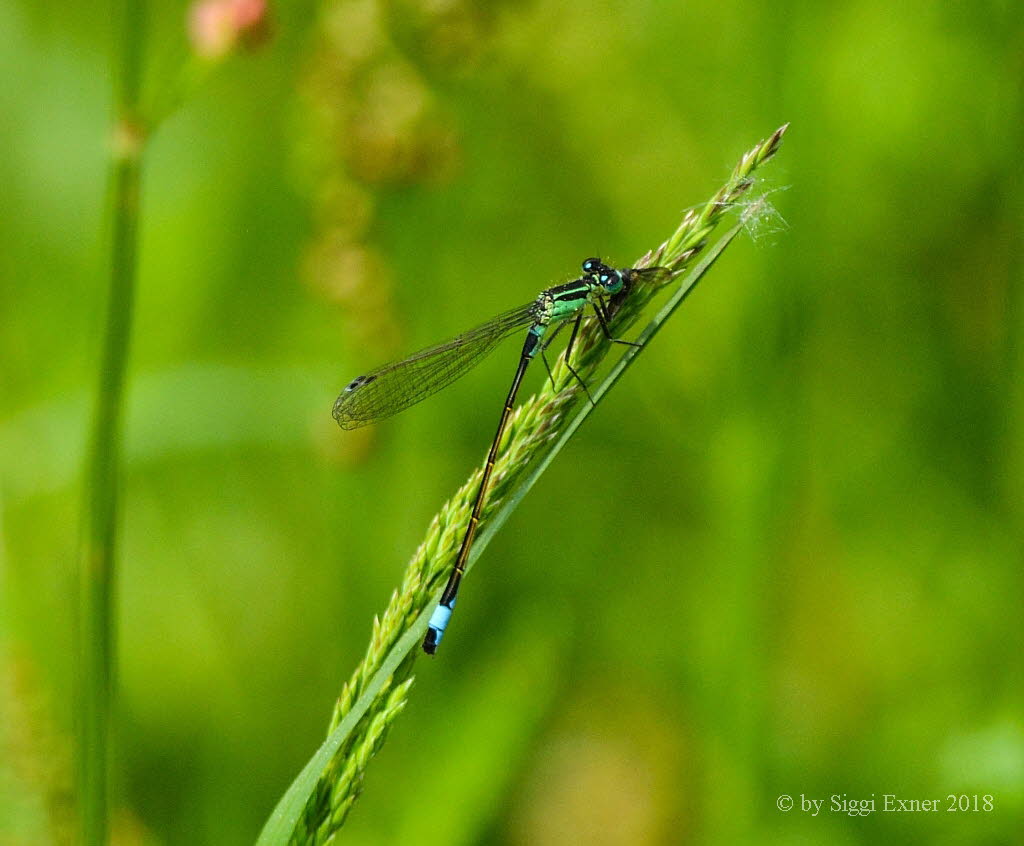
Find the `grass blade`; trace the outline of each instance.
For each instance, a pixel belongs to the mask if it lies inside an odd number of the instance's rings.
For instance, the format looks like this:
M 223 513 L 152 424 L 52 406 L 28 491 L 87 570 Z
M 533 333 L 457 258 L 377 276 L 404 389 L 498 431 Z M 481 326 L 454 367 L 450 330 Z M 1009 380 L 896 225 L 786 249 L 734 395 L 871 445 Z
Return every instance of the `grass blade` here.
M 258 846 L 327 843 L 339 830 L 359 793 L 366 765 L 383 743 L 391 723 L 404 706 L 419 643 L 459 545 L 480 479 L 479 469 L 435 517 L 382 618 L 375 618 L 367 654 L 339 695 L 326 739 L 280 800 L 259 836 Z M 683 274 L 698 255 L 705 254 L 638 338 L 646 346 L 752 216 L 762 208 L 763 199 L 748 203 L 744 217 L 704 254 L 707 238 L 726 212 L 736 208 L 753 183 L 752 172 L 776 153 L 788 123 L 745 154 L 725 184 L 702 206 L 687 213 L 673 235 L 634 265 L 639 269 L 661 269 L 610 303 L 610 328 L 616 337 L 638 319 L 646 303 L 668 283 Z M 566 417 L 580 398 L 580 388 L 561 358 L 544 390 L 521 403 L 509 420 L 482 517 L 483 526 L 467 563 L 470 569 L 489 541 L 594 407 L 588 403 L 566 424 Z M 575 370 L 588 380 L 610 349 L 592 320 L 579 334 L 573 361 Z M 592 394 L 597 401 L 608 393 L 640 353 L 643 347 L 626 352 Z
M 121 30 L 120 52 L 116 60 L 116 104 L 115 147 L 110 167 L 108 209 L 109 247 L 109 287 L 105 330 L 85 480 L 78 576 L 77 660 L 76 664 L 77 784 L 79 839 L 83 844 L 107 844 L 109 833 L 109 781 L 111 709 L 116 665 L 115 606 L 121 422 L 137 269 L 141 140 L 136 124 L 143 45 L 144 3 L 125 0 L 118 7 Z

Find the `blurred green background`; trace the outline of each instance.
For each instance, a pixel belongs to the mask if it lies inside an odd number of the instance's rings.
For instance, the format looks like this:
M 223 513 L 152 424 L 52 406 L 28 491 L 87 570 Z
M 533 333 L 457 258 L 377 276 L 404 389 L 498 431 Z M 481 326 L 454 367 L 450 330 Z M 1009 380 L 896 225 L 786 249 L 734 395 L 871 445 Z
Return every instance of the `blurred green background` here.
M 433 513 L 484 455 L 518 350 L 511 342 L 459 385 L 373 431 L 341 432 L 329 416 L 335 393 L 363 369 L 460 331 L 571 276 L 591 253 L 624 266 L 668 236 L 687 206 L 707 200 L 746 148 L 792 120 L 779 156 L 760 172 L 779 215 L 737 242 L 541 480 L 479 562 L 439 659 L 419 662 L 412 700 L 371 769 L 341 842 L 470 844 L 1011 843 L 1024 833 L 1024 579 L 1024 394 L 1021 390 L 1024 31 L 1019 3 L 752 3 L 331 0 L 272 4 L 269 37 L 199 75 L 190 64 L 184 4 L 148 2 L 145 101 L 173 108 L 151 136 L 144 163 L 140 267 L 126 409 L 118 600 L 120 649 L 114 824 L 117 843 L 247 843 L 322 738 L 332 704 Z M 0 843 L 67 842 L 71 816 L 75 570 L 83 461 L 106 300 L 104 213 L 113 49 L 108 16 L 89 6 L 0 1 L 0 550 Z M 867 797 L 942 798 L 940 813 L 801 813 L 800 798 Z M 992 794 L 993 811 L 946 813 L 947 794 Z M 795 797 L 797 810 L 777 810 L 781 793 Z

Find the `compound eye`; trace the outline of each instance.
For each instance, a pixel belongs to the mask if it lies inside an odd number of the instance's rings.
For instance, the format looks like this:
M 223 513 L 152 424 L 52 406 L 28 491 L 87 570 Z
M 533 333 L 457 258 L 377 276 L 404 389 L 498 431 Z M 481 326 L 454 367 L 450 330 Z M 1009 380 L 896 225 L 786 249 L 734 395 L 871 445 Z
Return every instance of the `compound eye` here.
M 593 257 L 585 260 L 582 264 L 582 268 L 585 273 L 590 273 L 595 271 L 600 268 L 601 262 L 599 258 Z

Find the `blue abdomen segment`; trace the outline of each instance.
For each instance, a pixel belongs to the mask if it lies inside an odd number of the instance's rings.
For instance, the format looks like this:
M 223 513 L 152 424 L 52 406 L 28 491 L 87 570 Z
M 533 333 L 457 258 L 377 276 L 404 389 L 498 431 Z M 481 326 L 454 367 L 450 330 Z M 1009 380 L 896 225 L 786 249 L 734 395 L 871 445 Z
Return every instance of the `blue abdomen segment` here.
M 524 342 L 523 353 L 526 357 L 532 359 L 536 354 L 540 348 L 540 343 L 544 335 L 547 328 L 545 324 L 537 323 L 530 328 Z
M 449 605 L 438 604 L 430 618 L 424 648 L 429 654 L 433 654 L 440 642 L 453 612 L 455 602 L 453 599 Z

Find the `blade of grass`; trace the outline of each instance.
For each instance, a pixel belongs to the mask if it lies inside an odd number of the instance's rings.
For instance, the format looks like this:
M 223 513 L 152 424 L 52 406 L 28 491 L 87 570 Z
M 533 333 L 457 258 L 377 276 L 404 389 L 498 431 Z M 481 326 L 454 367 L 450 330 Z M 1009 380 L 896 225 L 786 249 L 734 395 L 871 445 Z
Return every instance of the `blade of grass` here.
M 423 634 L 465 526 L 479 478 L 479 469 L 435 517 L 381 620 L 375 618 L 368 653 L 343 690 L 334 709 L 328 737 L 279 802 L 260 835 L 259 844 L 327 843 L 342 825 L 358 794 L 368 761 L 382 745 L 391 722 L 402 709 L 416 655 L 415 644 Z M 579 398 L 580 391 L 562 358 L 544 389 L 517 408 L 509 422 L 483 514 L 484 530 L 469 559 L 472 566 L 495 531 L 488 527 L 500 512 L 505 519 L 553 457 L 553 441 L 559 450 L 591 411 L 585 408 L 569 426 L 570 431 L 559 439 L 565 416 Z M 753 184 L 752 172 L 776 153 L 788 123 L 745 154 L 728 180 L 703 206 L 690 211 L 667 241 L 638 262 L 636 268 L 657 269 L 657 283 L 642 275 L 630 291 L 611 302 L 610 329 L 616 335 L 636 321 L 647 302 L 669 281 L 679 276 L 692 259 L 706 247 L 706 239 L 726 212 L 736 207 Z M 749 203 L 743 219 L 692 272 L 640 338 L 649 341 L 764 201 Z M 610 349 L 592 320 L 578 335 L 574 367 L 587 380 Z M 602 397 L 635 359 L 638 348 L 612 369 L 596 394 Z M 547 452 L 546 459 L 529 478 L 522 477 L 529 464 Z
M 329 767 L 337 752 L 363 718 L 367 711 L 413 648 L 417 646 L 426 629 L 429 616 L 424 610 L 415 625 L 409 628 L 396 643 L 360 696 L 308 762 L 279 801 L 264 826 L 257 840 L 257 846 L 286 846 L 291 840 L 301 814 L 317 788 L 322 773 Z
M 115 611 L 116 551 L 120 457 L 120 436 L 125 375 L 132 322 L 138 246 L 138 200 L 142 142 L 136 124 L 144 31 L 145 5 L 137 0 L 122 0 L 113 19 L 121 22 L 120 52 L 115 61 L 116 110 L 107 217 L 110 235 L 109 284 L 105 332 L 85 480 L 79 572 L 78 660 L 76 670 L 78 740 L 77 759 L 79 841 L 90 846 L 108 842 L 110 731 L 116 660 Z

